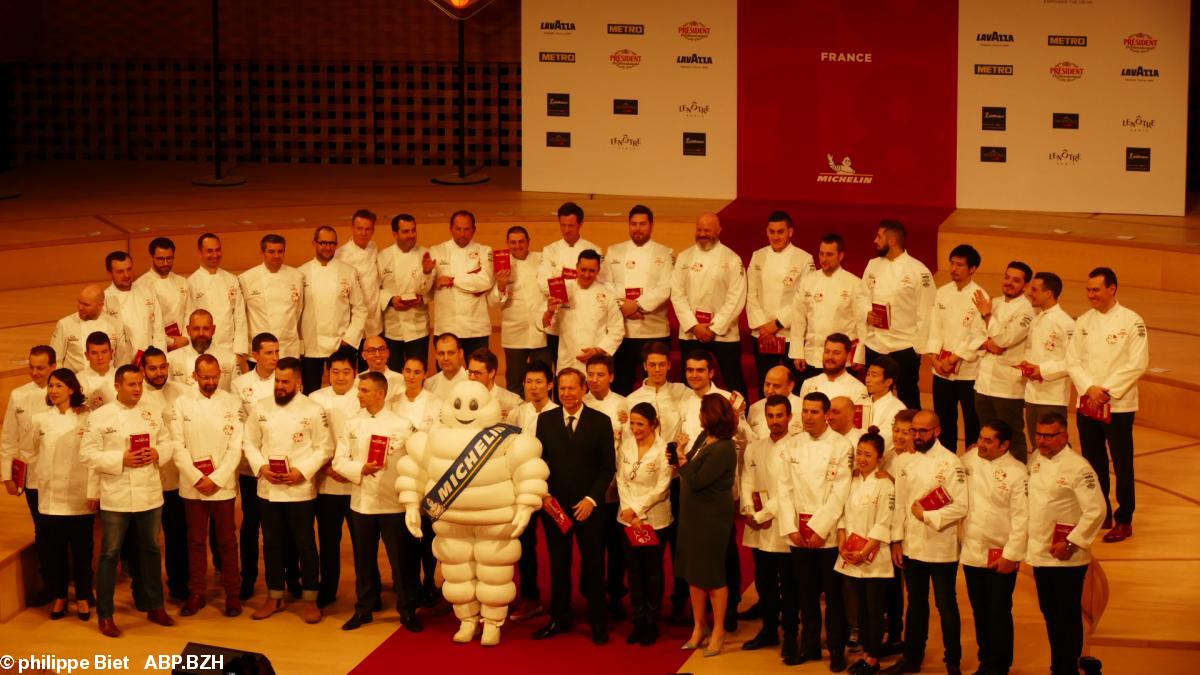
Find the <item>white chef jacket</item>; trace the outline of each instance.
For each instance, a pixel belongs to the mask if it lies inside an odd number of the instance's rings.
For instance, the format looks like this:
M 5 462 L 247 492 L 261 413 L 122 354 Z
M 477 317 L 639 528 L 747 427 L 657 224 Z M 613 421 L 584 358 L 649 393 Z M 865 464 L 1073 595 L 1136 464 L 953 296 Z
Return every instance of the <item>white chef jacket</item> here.
M 161 419 L 163 427 L 167 432 L 172 431 L 171 425 L 174 412 L 174 402 L 194 390 L 178 382 L 167 381 L 162 389 L 155 390 L 149 383 L 144 384 L 140 405 L 152 408 Z M 179 473 L 174 460 L 160 466 L 160 477 L 164 491 L 174 491 L 179 489 Z M 177 440 L 172 434 L 171 439 L 176 442 L 176 449 L 173 453 L 177 450 Z
M 386 405 L 392 406 L 397 398 L 405 393 L 406 387 L 402 374 L 392 371 L 386 364 L 383 371 L 377 371 L 385 377 L 388 386 L 387 393 Z
M 617 447 L 617 455 L 615 481 L 619 498 L 619 507 L 617 522 L 623 525 L 629 525 L 620 519 L 620 511 L 630 509 L 645 523 L 657 531 L 668 526 L 673 522 L 669 496 L 669 487 L 673 469 L 667 462 L 666 442 L 655 435 L 651 447 L 641 457 L 637 441 L 632 434 L 626 434 L 622 441 Z
M 228 391 L 219 389 L 210 397 L 206 397 L 196 388 L 175 400 L 171 420 L 172 437 L 176 439 L 175 466 L 179 473 L 179 495 L 184 499 L 208 501 L 221 501 L 234 499 L 237 495 L 238 482 L 237 470 L 242 459 L 243 425 L 241 418 L 241 400 Z M 204 475 L 194 464 L 198 459 L 210 459 L 215 470 L 207 477 L 220 488 L 210 496 L 203 495 L 194 487 Z
M 357 385 L 354 385 L 343 394 L 337 394 L 331 386 L 325 387 L 313 393 L 310 398 L 325 410 L 329 424 L 331 437 L 336 442 L 342 432 L 347 421 L 358 413 L 362 409 L 357 396 Z M 316 478 L 318 494 L 337 495 L 351 495 L 351 484 L 338 481 L 326 476 L 322 471 Z
M 267 332 L 273 334 L 279 341 L 279 357 L 300 357 L 303 351 L 299 333 L 299 326 L 304 300 L 304 279 L 297 269 L 285 264 L 274 274 L 262 263 L 242 273 L 239 278 L 247 315 L 248 345 L 258 333 Z
M 748 445 L 744 454 L 744 468 L 740 476 L 739 503 L 742 514 L 760 524 L 770 523 L 776 516 L 779 508 L 777 487 L 782 465 L 782 455 L 792 440 L 791 434 L 775 442 L 767 433 Z M 781 535 L 775 523 L 766 528 L 758 530 L 748 526 L 743 530 L 742 544 L 749 548 L 776 553 L 789 553 L 790 543 L 786 536 Z M 757 491 L 763 506 L 761 511 L 755 511 L 753 495 Z
M 958 457 L 937 442 L 925 453 L 915 452 L 896 475 L 896 509 L 892 525 L 892 542 L 902 541 L 904 555 L 913 559 L 928 562 L 953 562 L 958 560 L 959 554 L 958 522 L 966 516 L 969 505 L 969 496 L 964 468 Z M 951 503 L 935 511 L 924 511 L 924 523 L 917 520 L 910 509 L 912 505 L 939 486 L 943 487 L 951 499 Z
M 666 382 L 660 387 L 653 387 L 646 378 L 643 383 L 626 398 L 628 407 L 632 409 L 637 403 L 646 402 L 652 405 L 657 413 L 659 422 L 658 435 L 668 442 L 673 441 L 680 428 L 681 421 L 680 402 L 687 396 L 691 396 L 691 391 L 685 384 L 676 382 Z
M 977 448 L 973 448 L 960 459 L 967 476 L 968 489 L 970 496 L 967 514 L 963 522 L 960 562 L 965 566 L 987 567 L 989 548 L 1003 548 L 1003 558 L 1018 563 L 1025 559 L 1028 535 L 1028 522 L 1027 471 L 1025 465 L 1007 452 L 997 459 L 989 461 L 980 457 Z
M 756 439 L 769 438 L 770 433 L 765 416 L 766 398 L 762 398 L 751 405 L 747 412 L 747 421 Z M 788 398 L 790 403 L 792 418 L 788 431 L 789 437 L 803 432 L 800 412 L 803 401 L 802 397 L 789 393 Z
M 523 261 L 510 256 L 512 270 L 509 284 L 502 293 L 497 285 L 493 287 L 488 296 L 490 303 L 501 309 L 501 344 L 504 349 L 538 349 L 546 346 L 545 332 L 538 329 L 546 304 L 546 294 L 539 290 L 538 275 L 541 264 L 541 253 L 530 252 Z
M 933 370 L 934 376 L 953 381 L 975 380 L 978 372 L 980 347 L 987 337 L 987 328 L 979 311 L 973 301 L 974 293 L 984 290 L 973 281 L 969 281 L 961 290 L 953 281 L 944 285 L 936 290 L 934 308 L 929 320 L 928 340 L 922 352 L 937 355 L 943 350 L 951 352 L 962 359 L 957 369 L 947 378 Z
M 500 420 L 501 423 L 512 424 L 515 417 L 514 412 L 521 404 L 522 400 L 519 396 L 505 388 L 493 383 L 493 385 L 489 390 L 490 395 L 496 400 L 499 406 L 501 415 Z
M 77 378 L 80 382 L 81 390 L 85 397 L 85 403 L 90 409 L 95 410 L 104 405 L 111 403 L 116 400 L 115 374 L 117 369 L 116 365 L 111 365 L 106 373 L 102 374 L 96 372 L 89 364 L 77 372 Z
M 408 252 L 404 252 L 395 244 L 380 252 L 378 261 L 381 289 L 378 295 L 378 307 L 382 313 L 383 335 L 389 339 L 407 342 L 421 338 L 429 334 L 429 306 L 431 290 L 435 280 L 437 268 L 425 275 L 422 262 L 427 249 L 416 244 Z M 391 299 L 396 296 L 407 299 L 420 298 L 421 304 L 399 312 L 391 306 Z
M 96 320 L 82 320 L 76 312 L 58 320 L 49 342 L 50 346 L 55 350 L 59 366 L 78 372 L 88 365 L 86 357 L 86 339 L 92 332 L 102 332 L 108 335 L 114 352 L 112 362 L 115 367 L 132 362 L 134 354 L 123 323 L 102 312 Z
M 838 544 L 835 530 L 841 517 L 849 491 L 854 451 L 849 441 L 830 427 L 815 438 L 808 432 L 795 436 L 783 447 L 780 463 L 781 470 L 777 474 L 778 523 L 779 533 L 784 536 L 799 531 L 798 514 L 812 514 L 807 527 L 826 539 L 822 548 L 836 548 Z
M 448 378 L 444 371 L 440 371 L 426 378 L 424 384 L 424 388 L 429 391 L 442 401 L 448 400 L 455 385 L 461 382 L 467 381 L 469 378 L 465 363 L 452 378 Z
M 746 310 L 748 323 L 754 336 L 758 336 L 757 327 L 778 319 L 785 327 L 776 334 L 789 340 L 791 334 L 787 328 L 792 322 L 789 316 L 795 295 L 803 278 L 814 271 L 813 256 L 790 242 L 780 251 L 776 251 L 769 245 L 754 251 L 747 272 L 747 289 Z
M 109 316 L 123 324 L 134 353 L 145 350 L 151 345 L 166 351 L 166 339 L 161 311 L 154 293 L 133 285 L 129 291 L 122 291 L 110 284 L 104 291 L 104 310 Z
M 929 330 L 929 321 L 936 291 L 932 277 L 927 267 L 904 251 L 893 260 L 877 257 L 868 262 L 856 296 L 857 313 L 862 329 L 859 334 L 864 345 L 877 352 L 887 354 L 912 348 L 920 352 L 926 342 Z M 890 308 L 890 328 L 886 330 L 873 327 L 865 322 L 873 303 L 888 304 Z
M 669 334 L 667 311 L 671 292 L 671 279 L 675 261 L 674 251 L 668 247 L 652 240 L 638 247 L 632 240 L 626 240 L 610 247 L 604 260 L 608 283 L 618 295 L 618 300 L 626 299 L 631 289 L 635 289 L 638 294 L 636 301 L 643 313 L 642 319 L 625 319 L 625 330 L 628 337 L 639 339 L 656 338 L 666 338 Z
M 555 409 L 559 407 L 554 401 L 548 399 L 541 410 L 537 410 L 531 401 L 524 401 L 517 407 L 513 416 L 513 421 L 510 423 L 521 428 L 523 434 L 536 435 L 537 418 L 543 412 Z
M 261 378 L 255 368 L 235 378 L 232 384 L 232 393 L 241 400 L 241 419 L 244 424 L 253 410 L 254 403 L 261 399 L 272 399 L 274 395 L 274 387 L 275 377 L 273 372 L 266 378 Z M 244 455 L 239 466 L 239 475 L 253 476 Z
M 98 478 L 80 458 L 79 452 L 89 413 L 77 413 L 69 407 L 64 413 L 53 407 L 35 413 L 31 421 L 37 463 L 29 466 L 30 478 L 26 483 L 35 482 L 38 490 L 38 510 L 40 514 L 59 516 L 84 515 L 91 513 L 87 505 L 90 479 L 92 493 L 98 492 Z
M 1033 319 L 1030 328 L 1025 359 L 1031 363 L 1039 366 L 1042 381 L 1026 379 L 1024 395 L 1027 404 L 1068 406 L 1071 392 L 1071 382 L 1067 370 L 1067 351 L 1074 334 L 1075 322 L 1057 303 L 1049 309 L 1039 312 Z
M 39 387 L 35 382 L 30 381 L 12 390 L 5 412 L 3 426 L 0 430 L 0 482 L 12 480 L 12 460 L 19 459 L 27 463 L 25 488 L 37 490 L 39 485 L 36 468 L 39 454 L 37 448 L 39 440 L 33 425 L 33 417 L 38 414 L 53 409 L 46 401 L 46 387 Z
M 1083 396 L 1089 387 L 1096 385 L 1108 389 L 1111 397 L 1111 411 L 1115 413 L 1138 411 L 1138 393 L 1137 382 L 1148 367 L 1149 352 L 1146 326 L 1141 317 L 1117 302 L 1106 314 L 1092 308 L 1076 319 L 1075 332 L 1068 345 L 1068 371 L 1078 393 Z
M 357 274 L 352 267 L 335 259 L 323 266 L 314 258 L 298 268 L 304 282 L 304 295 L 303 310 L 300 317 L 300 333 L 305 357 L 326 358 L 339 349 L 343 342 L 356 349 L 363 338 L 363 327 L 367 312 Z
M 831 400 L 843 396 L 849 398 L 855 406 L 862 406 L 862 428 L 869 426 L 868 420 L 873 418 L 871 398 L 864 384 L 855 378 L 848 370 L 844 370 L 832 380 L 824 373 L 809 378 L 804 381 L 799 396 L 802 399 L 811 392 L 822 392 Z
M 789 326 L 789 357 L 793 359 L 802 358 L 809 364 L 818 367 L 822 363 L 825 340 L 828 336 L 835 333 L 843 333 L 853 341 L 859 340 L 862 320 L 856 315 L 855 296 L 862 281 L 859 277 L 840 267 L 830 275 L 821 270 L 803 275 L 794 294 L 790 310 L 780 322 Z M 853 356 L 855 363 L 865 363 L 865 351 L 860 347 Z
M 679 394 L 677 401 L 677 407 L 679 415 L 679 422 L 677 431 L 687 435 L 687 448 L 677 448 L 681 452 L 688 452 L 704 430 L 700 422 L 700 409 L 703 396 L 710 394 L 718 394 L 730 401 L 736 410 L 742 400 L 740 394 L 724 390 L 711 383 L 709 387 L 703 394 L 698 394 L 693 390 L 689 388 Z M 674 435 L 665 439 L 669 441 L 674 441 Z M 744 425 L 744 420 L 739 419 L 739 426 Z
M 543 295 L 548 297 L 549 292 L 548 283 L 549 278 L 563 277 L 565 269 L 570 276 L 577 271 L 578 257 L 582 251 L 592 249 L 603 256 L 603 249 L 588 240 L 581 238 L 577 240 L 573 246 L 566 243 L 564 239 L 560 238 L 545 247 L 541 253 L 541 263 L 538 273 L 538 288 Z M 607 271 L 602 259 L 597 282 L 607 282 Z M 546 333 L 553 335 L 558 335 L 556 327 L 552 326 Z
M 363 330 L 364 337 L 380 335 L 382 329 L 382 316 L 379 300 L 381 283 L 378 260 L 379 252 L 377 244 L 370 240 L 365 248 L 360 246 L 351 239 L 337 249 L 335 259 L 350 266 L 356 271 L 363 298 L 363 303 L 366 309 Z
M 171 462 L 174 444 L 160 414 L 140 401 L 137 405 L 127 406 L 118 400 L 105 405 L 89 414 L 79 452 L 80 459 L 98 476 L 95 486 L 96 492 L 89 492 L 88 499 L 99 499 L 102 511 L 125 512 L 133 513 L 148 511 L 162 506 L 164 502 L 160 468 Z M 132 468 L 124 465 L 124 455 L 130 449 L 131 435 L 148 434 L 150 447 L 158 452 L 158 465 L 149 465 Z
M 317 490 L 314 478 L 319 470 L 333 457 L 334 445 L 326 414 L 323 408 L 303 394 L 297 394 L 286 406 L 280 406 L 271 398 L 257 400 L 246 422 L 243 443 L 243 451 L 252 474 L 257 476 L 262 468 L 273 458 L 286 458 L 290 469 L 298 469 L 305 479 L 300 485 L 272 484 L 262 477 L 258 477 L 257 496 L 273 502 L 296 502 L 316 499 Z
M 490 336 L 492 327 L 487 305 L 487 294 L 494 285 L 492 248 L 473 241 L 460 248 L 452 239 L 431 247 L 430 254 L 436 262 L 435 275 L 454 277 L 453 287 L 434 289 L 434 334 L 450 332 L 461 338 Z
M 195 362 L 201 355 L 191 343 L 168 353 L 169 376 L 171 380 L 190 387 L 196 387 L 195 370 Z M 215 350 L 215 340 L 207 353 L 217 358 L 221 374 L 218 387 L 226 391 L 230 391 L 237 364 L 233 353 Z
M 1029 508 L 1027 562 L 1036 567 L 1068 567 L 1088 564 L 1092 559 L 1091 549 L 1098 535 L 1106 515 L 1106 505 L 1095 474 L 1090 464 L 1077 452 L 1067 445 L 1052 458 L 1046 458 L 1039 451 L 1033 454 L 1029 465 L 1028 500 Z M 1050 552 L 1054 529 L 1057 523 L 1074 525 L 1074 529 L 1067 535 L 1067 541 L 1078 547 L 1066 562 L 1053 557 Z
M 422 388 L 414 400 L 409 400 L 403 387 L 398 397 L 391 400 L 390 404 L 392 411 L 402 418 L 408 421 L 415 431 L 428 432 L 437 423 L 442 405 L 442 401 L 430 391 Z
M 215 328 L 211 350 L 240 355 L 248 355 L 252 336 L 248 336 L 246 307 L 239 278 L 222 268 L 213 273 L 202 266 L 189 276 L 188 283 L 191 298 L 190 312 L 199 309 L 207 310 L 213 317 Z
M 164 278 L 151 269 L 133 281 L 133 288 L 155 298 L 158 304 L 165 336 L 165 328 L 173 324 L 178 328 L 180 336 L 187 337 L 186 329 L 191 305 L 190 292 L 187 279 L 172 271 Z M 164 337 L 164 351 L 168 340 Z
M 566 284 L 570 304 L 558 307 L 547 332 L 560 335 L 557 359 L 558 371 L 572 366 L 584 373 L 586 366 L 576 358 L 583 348 L 597 347 L 610 355 L 614 354 L 624 337 L 624 321 L 620 311 L 618 298 L 610 288 L 596 280 L 586 290 L 575 283 Z
M 708 252 L 695 245 L 684 250 L 677 258 L 673 274 L 671 299 L 679 324 L 679 339 L 694 340 L 693 329 L 698 323 L 695 316 L 696 311 L 707 311 L 713 314 L 710 327 L 716 334 L 715 340 L 719 342 L 739 342 L 740 338 L 738 320 L 746 301 L 746 284 L 745 271 L 739 256 L 728 247 L 718 242 Z
M 347 420 L 337 440 L 337 447 L 333 461 L 333 469 L 351 481 L 351 508 L 354 512 L 367 515 L 404 513 L 405 507 L 400 502 L 396 484 L 399 475 L 397 469 L 399 461 L 406 453 L 405 443 L 412 431 L 409 421 L 385 408 L 373 415 L 365 409 L 361 409 Z M 384 469 L 368 476 L 362 476 L 362 469 L 368 461 L 372 436 L 384 436 L 389 439 Z
M 993 303 L 992 314 L 986 324 L 986 336 L 1006 351 L 1002 354 L 996 355 L 981 350 L 975 387 L 976 393 L 999 398 L 1014 399 L 1023 399 L 1025 381 L 1016 365 L 1023 361 L 1027 352 L 1029 329 L 1034 317 L 1034 311 L 1027 297 L 1023 294 L 1013 299 L 1002 297 Z
M 845 576 L 854 578 L 893 579 L 893 566 L 890 553 L 891 523 L 895 510 L 894 487 L 891 479 L 878 477 L 877 472 L 872 472 L 869 476 L 853 475 L 849 491 L 838 528 L 845 531 L 847 538 L 853 533 L 870 540 L 880 541 L 879 546 L 873 559 L 857 565 L 847 564 L 839 553 L 834 569 Z
M 629 408 L 625 397 L 610 391 L 603 400 L 597 398 L 589 391 L 583 396 L 583 403 L 589 407 L 599 411 L 609 417 L 613 429 L 614 441 L 614 448 L 620 448 L 624 434 L 625 423 L 620 420 L 623 413 L 627 417 Z M 617 502 L 619 498 L 615 478 L 606 494 L 606 502 L 611 503 Z
M 893 428 L 896 415 L 907 408 L 892 392 L 887 392 L 881 398 L 871 400 L 869 422 L 863 426 L 876 426 L 885 443 L 885 454 L 893 449 Z M 869 418 L 864 412 L 864 421 Z

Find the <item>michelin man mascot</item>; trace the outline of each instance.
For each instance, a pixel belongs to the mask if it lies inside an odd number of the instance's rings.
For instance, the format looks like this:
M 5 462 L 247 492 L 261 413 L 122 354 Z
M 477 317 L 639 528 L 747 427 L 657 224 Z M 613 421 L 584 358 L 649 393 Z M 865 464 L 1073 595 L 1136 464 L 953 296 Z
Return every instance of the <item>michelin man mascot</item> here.
M 488 646 L 499 644 L 500 628 L 515 597 L 514 566 L 522 554 L 519 537 L 547 493 L 548 467 L 541 458 L 541 443 L 513 426 L 500 424 L 500 406 L 484 385 L 471 380 L 458 383 L 440 410 L 440 423 L 428 432 L 416 432 L 407 441 L 407 455 L 399 461 L 397 485 L 400 501 L 406 506 L 406 526 L 414 537 L 421 537 L 420 511 L 426 512 L 434 521 L 433 555 L 442 563 L 443 595 L 452 604 L 461 624 L 453 639 L 456 643 L 470 642 L 483 622 L 482 644 Z

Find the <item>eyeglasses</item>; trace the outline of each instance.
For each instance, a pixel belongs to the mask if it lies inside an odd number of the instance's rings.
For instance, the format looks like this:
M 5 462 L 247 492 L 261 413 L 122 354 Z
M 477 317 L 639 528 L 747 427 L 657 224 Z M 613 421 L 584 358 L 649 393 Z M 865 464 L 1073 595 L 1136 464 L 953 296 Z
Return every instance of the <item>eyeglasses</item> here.
M 320 246 L 336 246 L 338 241 L 319 241 L 314 242 Z
M 1065 433 L 1066 430 L 1049 433 L 1035 432 L 1035 437 L 1039 439 L 1050 439 Z
M 386 347 L 374 347 L 370 348 L 366 348 L 361 351 L 365 354 L 374 354 L 383 353 L 389 349 Z

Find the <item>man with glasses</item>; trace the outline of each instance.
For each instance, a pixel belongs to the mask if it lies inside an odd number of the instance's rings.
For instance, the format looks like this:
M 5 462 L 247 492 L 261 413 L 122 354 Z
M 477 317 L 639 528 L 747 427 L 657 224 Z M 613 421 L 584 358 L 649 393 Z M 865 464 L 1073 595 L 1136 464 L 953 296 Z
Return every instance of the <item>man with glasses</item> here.
M 183 323 L 191 300 L 188 282 L 185 278 L 173 272 L 176 245 L 170 238 L 158 237 L 151 241 L 148 247 L 152 262 L 151 269 L 134 281 L 133 287 L 156 299 L 160 311 L 166 339 L 166 351 L 172 351 L 187 345 L 190 340 L 182 333 Z
M 313 245 L 315 257 L 298 269 L 303 281 L 304 294 L 303 311 L 300 318 L 300 332 L 303 344 L 302 377 L 305 392 L 312 393 L 320 389 L 328 358 L 337 351 L 352 352 L 357 360 L 357 347 L 362 340 L 367 311 L 357 273 L 352 267 L 335 259 L 337 240 L 336 230 L 329 226 L 321 226 L 314 231 Z

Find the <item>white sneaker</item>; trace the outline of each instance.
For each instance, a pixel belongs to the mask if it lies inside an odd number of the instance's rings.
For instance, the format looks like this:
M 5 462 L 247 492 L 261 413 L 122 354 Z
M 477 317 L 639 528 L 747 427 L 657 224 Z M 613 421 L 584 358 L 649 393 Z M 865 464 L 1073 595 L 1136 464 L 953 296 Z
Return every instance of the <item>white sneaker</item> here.
M 461 622 L 459 630 L 454 635 L 452 640 L 457 643 L 469 643 L 473 639 L 479 623 L 478 619 L 466 619 Z
M 484 622 L 481 640 L 481 645 L 486 646 L 494 646 L 499 644 L 500 640 L 500 626 L 495 624 Z

